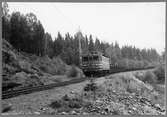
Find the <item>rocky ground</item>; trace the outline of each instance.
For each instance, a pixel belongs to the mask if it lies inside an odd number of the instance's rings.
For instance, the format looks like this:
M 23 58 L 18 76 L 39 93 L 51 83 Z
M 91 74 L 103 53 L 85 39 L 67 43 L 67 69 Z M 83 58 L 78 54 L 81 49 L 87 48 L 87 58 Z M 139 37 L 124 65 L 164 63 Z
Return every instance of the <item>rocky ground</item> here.
M 134 77 L 135 72 L 131 73 L 121 73 L 99 78 L 94 81 L 97 85 L 97 89 L 95 93 L 88 91 L 84 91 L 85 86 L 91 82 L 87 81 L 81 83 L 68 85 L 68 86 L 51 89 L 52 90 L 38 92 L 26 95 L 19 96 L 14 98 L 3 100 L 1 104 L 11 105 L 11 109 L 8 113 L 13 114 L 11 113 L 42 114 L 50 114 L 54 115 L 61 114 L 66 115 L 64 114 L 70 115 L 68 114 L 78 115 L 82 114 L 83 115 L 89 115 L 94 114 L 101 115 L 165 115 L 165 95 L 160 92 L 156 91 L 152 85 L 146 84 Z

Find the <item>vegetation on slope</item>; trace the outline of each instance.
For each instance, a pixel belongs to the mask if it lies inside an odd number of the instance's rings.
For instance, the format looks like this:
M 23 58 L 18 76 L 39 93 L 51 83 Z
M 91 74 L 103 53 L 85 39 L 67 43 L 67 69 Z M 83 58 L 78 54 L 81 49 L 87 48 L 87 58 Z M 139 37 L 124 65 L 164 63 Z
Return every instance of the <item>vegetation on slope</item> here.
M 52 59 L 47 56 L 40 57 L 36 55 L 32 54 L 28 54 L 24 52 L 19 52 L 10 44 L 5 40 L 3 38 L 3 49 L 2 53 L 3 57 L 3 90 L 12 89 L 15 87 L 32 86 L 43 85 L 53 83 L 57 80 L 54 79 L 58 77 L 57 76 L 53 77 L 55 75 L 66 75 L 66 76 L 75 78 L 78 77 L 83 77 L 83 73 L 82 70 L 81 70 L 75 66 L 70 66 L 66 64 L 58 57 L 52 58 Z M 70 80 L 70 79 L 66 77 L 66 80 Z

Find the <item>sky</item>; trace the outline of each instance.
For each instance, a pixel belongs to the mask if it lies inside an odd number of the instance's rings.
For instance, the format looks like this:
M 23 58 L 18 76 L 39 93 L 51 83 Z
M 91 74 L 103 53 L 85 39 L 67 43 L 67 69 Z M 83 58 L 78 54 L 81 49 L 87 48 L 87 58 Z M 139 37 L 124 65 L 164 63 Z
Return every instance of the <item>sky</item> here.
M 120 46 L 131 45 L 137 47 L 141 49 L 146 48 L 153 48 L 157 50 L 160 54 L 165 48 L 165 2 L 155 3 L 96 3 L 45 3 L 26 3 L 22 3 L 16 2 L 18 3 L 8 3 L 10 12 L 11 13 L 14 11 L 19 11 L 24 14 L 32 12 L 36 15 L 43 25 L 45 32 L 49 32 L 54 40 L 57 35 L 58 31 L 63 35 L 68 32 L 73 35 L 80 29 L 82 33 L 88 35 L 92 34 L 94 39 L 97 38 L 103 41 L 111 43 L 117 41 Z

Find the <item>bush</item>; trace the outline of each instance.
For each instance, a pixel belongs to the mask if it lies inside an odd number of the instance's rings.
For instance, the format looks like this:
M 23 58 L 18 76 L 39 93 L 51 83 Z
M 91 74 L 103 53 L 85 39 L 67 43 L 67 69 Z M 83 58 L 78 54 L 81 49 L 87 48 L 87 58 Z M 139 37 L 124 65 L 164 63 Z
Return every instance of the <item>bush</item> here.
M 69 107 L 72 108 L 81 108 L 82 106 L 82 102 L 79 100 L 77 100 L 73 99 L 69 101 Z
M 144 73 L 140 72 L 136 72 L 134 75 L 136 78 L 142 81 L 143 81 L 144 77 Z
M 119 110 L 114 109 L 112 112 L 113 115 L 120 115 L 120 114 Z
M 57 101 L 57 100 L 53 102 L 50 104 L 50 107 L 54 108 L 58 108 L 62 107 L 61 101 Z
M 98 88 L 96 83 L 91 80 L 90 83 L 89 83 L 84 87 L 84 91 L 94 91 L 98 89 L 96 88 Z
M 73 64 L 72 66 L 68 73 L 67 74 L 68 77 L 76 77 L 78 73 L 78 72 L 75 66 Z
M 165 67 L 166 66 L 161 65 L 161 66 L 155 69 L 154 73 L 157 77 L 157 81 L 160 82 L 165 82 L 165 69 L 164 71 Z
M 153 72 L 149 71 L 147 71 L 144 76 L 143 81 L 143 82 L 152 84 L 156 83 L 157 79 L 157 78 Z
M 62 97 L 62 98 L 64 101 L 68 101 L 71 100 L 68 96 L 67 94 Z
M 51 103 L 49 106 L 54 109 L 58 109 L 60 111 L 65 111 L 66 112 L 74 108 L 81 108 L 83 105 L 84 104 L 80 98 L 71 98 L 67 96 L 69 95 L 65 95 L 59 100 L 57 100 Z
M 95 83 L 93 79 L 91 79 L 90 82 L 91 83 L 89 83 L 84 87 L 84 91 L 89 92 L 90 90 L 93 94 L 93 99 L 95 100 L 96 99 L 96 95 L 98 87 L 96 83 Z

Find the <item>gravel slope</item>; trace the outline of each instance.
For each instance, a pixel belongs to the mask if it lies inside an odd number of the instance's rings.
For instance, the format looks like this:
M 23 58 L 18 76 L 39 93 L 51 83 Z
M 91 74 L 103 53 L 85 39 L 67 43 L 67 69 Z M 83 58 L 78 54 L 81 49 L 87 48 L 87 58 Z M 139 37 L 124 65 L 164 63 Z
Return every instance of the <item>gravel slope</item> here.
M 39 114 L 43 112 L 45 108 L 46 110 L 47 108 L 48 113 L 50 113 L 55 110 L 53 110 L 50 108 L 48 109 L 48 105 L 52 102 L 59 99 L 66 94 L 69 95 L 74 95 L 74 91 L 76 93 L 80 93 L 83 91 L 83 87 L 90 81 L 83 81 L 85 82 L 75 84 L 67 85 L 69 86 L 60 87 L 49 90 L 37 92 L 31 94 L 23 95 L 9 99 L 2 100 L 2 106 L 5 105 L 11 104 L 12 106 L 12 110 L 7 113 L 11 114 L 18 113 L 35 114 Z M 128 96 L 124 96 L 124 92 L 122 95 L 121 93 L 121 91 L 117 90 L 121 88 L 123 89 L 126 87 L 125 83 L 124 85 L 120 76 L 124 75 L 127 76 L 132 75 L 136 72 L 127 72 L 125 73 L 120 73 L 112 75 L 106 77 L 102 77 L 95 80 L 98 85 L 107 86 L 106 82 L 108 83 L 113 82 L 113 89 L 111 89 L 119 94 L 120 95 L 115 95 L 114 99 L 116 99 L 123 98 L 120 96 L 123 96 L 124 100 L 123 103 L 125 102 L 138 99 L 134 95 L 134 93 L 128 94 Z M 139 105 L 134 105 L 136 106 L 131 109 L 138 108 L 142 108 L 147 110 L 147 114 L 151 114 L 155 115 L 159 113 L 160 114 L 155 108 L 150 107 L 146 104 L 144 107 L 146 108 L 140 107 L 136 107 Z M 135 83 L 138 83 L 132 86 L 132 88 L 134 88 L 133 86 L 141 86 L 149 89 L 152 86 L 149 86 L 137 80 L 132 78 Z M 158 98 L 160 102 L 157 103 L 161 104 L 164 103 L 165 97 L 164 99 L 164 94 L 159 96 L 158 97 Z M 118 103 L 120 103 L 119 101 L 116 103 L 112 99 L 111 102 L 106 102 L 109 103 L 115 103 L 115 105 L 120 105 L 120 104 L 116 104 Z M 110 96 L 104 95 L 103 99 L 104 98 L 108 99 L 109 98 L 113 96 Z M 122 87 L 114 85 L 118 83 L 115 82 L 119 82 L 119 84 Z M 97 106 L 98 104 L 101 99 L 97 100 Z M 121 104 L 121 107 L 127 105 Z M 128 114 L 128 111 L 127 110 L 124 112 Z M 156 104 L 157 102 L 158 101 L 154 102 Z M 105 106 L 107 105 L 103 104 L 101 105 L 105 105 Z M 161 113 L 161 114 L 165 114 L 163 113 L 165 112 Z M 130 97 L 135 97 L 133 98 Z M 96 103 L 95 106 L 96 108 Z

